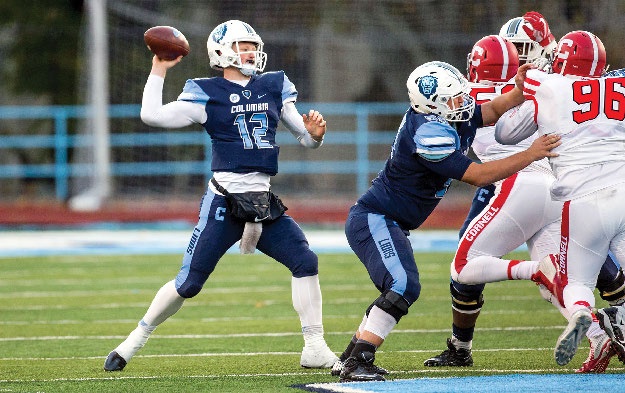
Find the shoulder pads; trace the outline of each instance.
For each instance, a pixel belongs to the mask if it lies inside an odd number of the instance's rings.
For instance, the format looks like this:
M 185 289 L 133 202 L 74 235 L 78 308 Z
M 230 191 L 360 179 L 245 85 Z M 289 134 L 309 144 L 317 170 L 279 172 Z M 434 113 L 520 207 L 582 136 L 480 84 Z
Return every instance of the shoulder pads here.
M 187 80 L 183 89 L 183 92 L 178 96 L 177 101 L 186 101 L 190 102 L 197 103 L 204 105 L 209 101 L 209 97 L 206 93 L 198 84 L 196 80 Z
M 441 161 L 458 149 L 459 139 L 455 130 L 448 124 L 436 122 L 428 122 L 421 125 L 417 130 L 414 137 L 414 141 L 416 146 L 416 153 L 423 158 L 429 161 Z

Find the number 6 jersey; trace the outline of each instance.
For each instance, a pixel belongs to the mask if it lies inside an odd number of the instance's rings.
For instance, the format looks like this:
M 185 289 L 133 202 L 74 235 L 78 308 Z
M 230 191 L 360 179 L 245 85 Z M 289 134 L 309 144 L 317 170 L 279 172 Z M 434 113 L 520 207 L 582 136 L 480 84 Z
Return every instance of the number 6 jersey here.
M 536 70 L 528 70 L 524 88 L 524 96 L 534 102 L 535 110 L 534 117 L 540 135 L 554 133 L 561 135 L 562 144 L 553 151 L 560 155 L 549 159 L 557 180 L 552 187 L 552 197 L 557 200 L 571 200 L 625 181 L 625 77 L 614 77 L 593 79 L 568 77 L 557 74 L 549 74 Z

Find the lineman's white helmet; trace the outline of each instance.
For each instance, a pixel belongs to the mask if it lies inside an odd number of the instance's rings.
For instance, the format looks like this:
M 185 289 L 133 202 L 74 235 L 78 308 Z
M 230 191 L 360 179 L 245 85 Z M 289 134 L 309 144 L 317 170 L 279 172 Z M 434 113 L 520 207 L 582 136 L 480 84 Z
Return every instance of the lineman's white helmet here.
M 524 23 L 524 17 L 515 17 L 506 22 L 501 28 L 499 35 L 513 43 L 517 49 L 519 57 L 519 63 L 522 64 L 528 63 L 540 58 L 544 58 L 551 54 L 546 52 L 547 50 L 529 37 L 522 27 Z
M 416 112 L 425 114 L 432 113 L 440 116 L 451 122 L 461 122 L 469 120 L 472 116 L 475 108 L 475 101 L 469 94 L 469 87 L 467 79 L 453 66 L 445 62 L 434 61 L 419 66 L 409 76 L 407 82 L 408 93 L 412 107 Z M 464 99 L 459 107 L 450 108 L 447 103 L 460 96 Z
M 239 68 L 244 75 L 250 76 L 263 71 L 266 63 L 266 54 L 263 50 L 263 42 L 261 38 L 249 24 L 238 20 L 230 20 L 217 26 L 210 34 L 207 41 L 207 47 L 211 68 L 221 70 L 227 67 L 232 66 Z M 248 52 L 239 52 L 238 44 L 241 42 L 250 42 L 256 44 L 254 64 L 246 63 L 242 63 L 240 53 L 250 53 Z

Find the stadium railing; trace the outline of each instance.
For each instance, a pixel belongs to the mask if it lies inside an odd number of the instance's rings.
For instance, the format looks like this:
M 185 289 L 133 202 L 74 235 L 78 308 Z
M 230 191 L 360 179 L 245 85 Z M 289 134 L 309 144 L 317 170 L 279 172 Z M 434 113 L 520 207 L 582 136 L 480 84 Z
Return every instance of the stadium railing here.
M 59 201 L 68 198 L 70 178 L 77 176 L 89 176 L 93 171 L 93 163 L 76 163 L 70 161 L 70 149 L 91 147 L 92 135 L 70 132 L 69 122 L 88 118 L 91 110 L 86 106 L 0 106 L 0 120 L 27 120 L 40 119 L 53 121 L 53 134 L 31 134 L 15 132 L 0 136 L 0 155 L 7 149 L 54 149 L 54 162 L 41 164 L 0 164 L 0 178 L 54 178 L 55 196 Z M 314 107 L 327 117 L 332 115 L 353 116 L 355 128 L 347 130 L 330 130 L 323 144 L 336 145 L 352 145 L 355 149 L 355 159 L 319 160 L 313 165 L 304 165 L 299 161 L 280 160 L 280 173 L 303 174 L 309 173 L 322 174 L 352 174 L 356 176 L 356 187 L 359 195 L 369 186 L 370 175 L 380 170 L 384 162 L 370 159 L 370 146 L 376 144 L 390 145 L 397 130 L 370 130 L 370 115 L 397 115 L 396 125 L 409 105 L 401 103 L 298 103 L 298 109 L 303 113 Z M 207 182 L 211 178 L 210 163 L 211 159 L 210 138 L 204 132 L 205 138 L 198 138 L 198 131 L 154 132 L 131 132 L 117 133 L 110 131 L 110 148 L 125 146 L 130 147 L 149 146 L 204 145 L 204 156 L 202 161 L 129 162 L 110 162 L 110 176 L 150 176 L 184 174 L 204 175 Z M 139 118 L 140 105 L 110 105 L 109 118 Z M 277 133 L 277 144 L 282 145 L 293 145 L 299 143 L 287 133 Z

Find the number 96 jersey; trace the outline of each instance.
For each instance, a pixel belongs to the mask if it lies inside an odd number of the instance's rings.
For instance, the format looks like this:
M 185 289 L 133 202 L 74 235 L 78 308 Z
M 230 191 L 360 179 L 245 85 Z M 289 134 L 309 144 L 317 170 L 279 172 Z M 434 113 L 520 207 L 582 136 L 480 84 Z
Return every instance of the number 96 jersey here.
M 183 90 L 177 100 L 204 104 L 208 119 L 203 125 L 212 140 L 212 163 L 211 168 L 214 173 L 219 171 L 240 173 L 261 172 L 273 176 L 278 172 L 279 147 L 275 141 L 276 130 L 284 102 L 296 102 L 297 92 L 294 86 L 282 71 L 276 71 L 253 76 L 245 87 L 221 77 L 192 79 L 187 81 Z
M 538 126 L 538 133 L 542 135 L 553 133 L 561 135 L 562 144 L 553 151 L 560 155 L 549 159 L 557 180 L 552 189 L 552 196 L 558 200 L 570 200 L 625 181 L 625 77 L 598 78 L 594 79 L 568 77 L 557 74 L 549 74 L 536 70 L 528 70 L 523 92 L 526 98 L 534 101 L 535 107 L 534 119 Z

